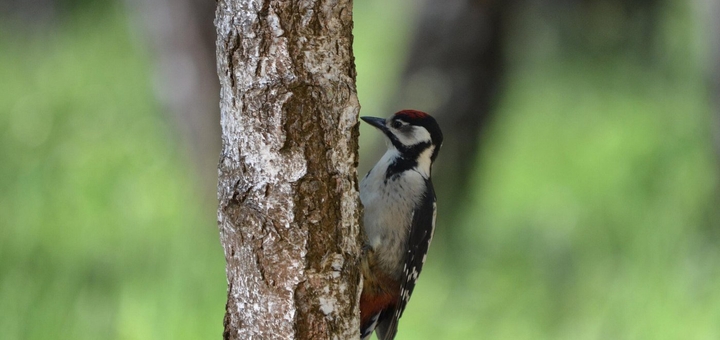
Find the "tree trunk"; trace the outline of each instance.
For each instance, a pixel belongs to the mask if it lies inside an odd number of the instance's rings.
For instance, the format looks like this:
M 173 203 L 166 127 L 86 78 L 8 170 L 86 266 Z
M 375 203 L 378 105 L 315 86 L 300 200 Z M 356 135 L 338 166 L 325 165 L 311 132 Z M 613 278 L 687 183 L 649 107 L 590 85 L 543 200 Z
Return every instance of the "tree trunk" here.
M 224 339 L 350 339 L 359 337 L 359 318 L 358 307 L 360 274 L 357 266 L 360 252 L 359 226 L 360 208 L 356 174 L 359 106 L 355 86 L 355 71 L 352 50 L 352 0 L 321 1 L 313 0 L 220 0 L 216 12 L 218 72 L 221 86 L 221 103 L 222 149 L 219 170 L 219 228 L 227 263 L 228 292 Z

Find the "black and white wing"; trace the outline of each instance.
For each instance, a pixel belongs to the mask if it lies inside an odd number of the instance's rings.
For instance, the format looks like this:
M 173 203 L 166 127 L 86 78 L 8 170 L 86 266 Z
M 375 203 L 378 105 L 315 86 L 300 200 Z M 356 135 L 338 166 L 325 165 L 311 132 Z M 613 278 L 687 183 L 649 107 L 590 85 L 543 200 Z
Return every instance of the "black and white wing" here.
M 394 309 L 384 311 L 383 314 L 388 313 L 393 315 L 381 315 L 377 328 L 378 338 L 382 340 L 392 340 L 397 332 L 398 322 L 411 296 L 420 273 L 425 261 L 429 246 L 432 240 L 435 227 L 436 213 L 437 214 L 435 193 L 430 179 L 426 179 L 426 185 L 427 189 L 421 201 L 420 207 L 413 213 L 412 226 L 408 240 L 408 250 L 405 256 L 405 261 L 403 269 L 403 276 L 401 282 L 401 290 L 398 300 Z

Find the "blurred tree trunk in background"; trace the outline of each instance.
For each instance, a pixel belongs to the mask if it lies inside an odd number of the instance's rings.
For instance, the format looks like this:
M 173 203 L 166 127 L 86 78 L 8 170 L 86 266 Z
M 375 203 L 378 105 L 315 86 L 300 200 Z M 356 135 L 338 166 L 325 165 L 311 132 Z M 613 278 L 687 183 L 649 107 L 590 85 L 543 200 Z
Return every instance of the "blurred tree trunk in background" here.
M 449 0 L 445 1 L 426 1 L 411 46 L 398 95 L 392 106 L 398 108 L 411 107 L 427 111 L 436 116 L 445 133 L 443 152 L 434 172 L 434 176 L 441 206 L 440 218 L 451 223 L 469 197 L 467 190 L 473 174 L 483 130 L 488 125 L 502 89 L 507 63 L 503 52 L 517 27 L 538 25 L 549 26 L 559 43 L 559 54 L 567 56 L 579 53 L 586 55 L 616 53 L 633 49 L 642 58 L 652 58 L 656 28 L 661 0 L 550 0 L 544 1 L 522 0 L 503 1 L 491 0 Z M 442 230 L 447 235 L 438 239 L 461 245 L 463 236 L 451 227 Z M 463 248 L 447 246 L 450 256 L 463 256 Z M 530 44 L 518 48 L 518 53 L 535 53 Z
M 706 36 L 704 37 L 708 47 L 708 55 L 710 64 L 708 68 L 708 81 L 710 85 L 710 99 L 712 103 L 714 111 L 714 144 L 716 153 L 720 164 L 720 1 L 714 0 L 700 0 L 701 4 L 699 9 L 701 20 L 705 21 L 705 32 Z
M 451 221 L 464 207 L 462 203 L 468 198 L 468 182 L 473 171 L 482 130 L 486 126 L 497 100 L 505 68 L 502 50 L 504 35 L 504 24 L 511 1 L 449 0 L 445 1 L 427 1 L 421 14 L 408 57 L 396 106 L 425 110 L 434 115 L 445 133 L 441 160 L 437 163 L 433 174 L 441 206 L 441 218 Z M 449 237 L 444 239 L 454 244 L 461 235 L 448 228 L 443 231 Z M 457 248 L 447 247 L 449 252 Z
M 359 106 L 355 85 L 355 71 L 352 50 L 352 1 L 346 0 L 333 2 L 265 0 L 220 0 L 216 11 L 218 73 L 220 78 L 222 143 L 218 192 L 220 201 L 218 215 L 221 238 L 225 253 L 229 286 L 225 320 L 224 339 L 358 339 L 359 325 L 358 303 L 360 274 L 357 265 L 360 252 L 359 231 L 360 204 L 357 189 L 357 147 Z
M 57 21 L 58 4 L 58 0 L 0 0 L 0 16 L 5 20 L 12 18 L 17 24 L 15 25 L 16 29 L 32 30 L 39 29 L 43 29 L 53 24 Z
M 213 188 L 217 178 L 217 162 L 220 151 L 220 133 L 218 100 L 219 86 L 217 79 L 215 57 L 215 30 L 213 24 L 215 2 L 206 0 L 125 0 L 133 16 L 140 23 L 132 27 L 142 27 L 154 60 L 155 72 L 154 78 L 156 94 L 181 136 L 198 178 L 197 183 L 201 189 L 204 198 L 214 200 L 215 194 Z

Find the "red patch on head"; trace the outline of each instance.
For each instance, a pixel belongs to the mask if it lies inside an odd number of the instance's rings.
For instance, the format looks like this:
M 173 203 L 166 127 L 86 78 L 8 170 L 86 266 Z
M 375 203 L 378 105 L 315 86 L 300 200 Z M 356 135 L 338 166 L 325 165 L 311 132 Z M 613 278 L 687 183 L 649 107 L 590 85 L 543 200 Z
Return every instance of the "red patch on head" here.
M 395 116 L 402 116 L 406 117 L 410 119 L 423 119 L 425 118 L 429 115 L 421 111 L 413 110 L 403 110 L 396 113 Z

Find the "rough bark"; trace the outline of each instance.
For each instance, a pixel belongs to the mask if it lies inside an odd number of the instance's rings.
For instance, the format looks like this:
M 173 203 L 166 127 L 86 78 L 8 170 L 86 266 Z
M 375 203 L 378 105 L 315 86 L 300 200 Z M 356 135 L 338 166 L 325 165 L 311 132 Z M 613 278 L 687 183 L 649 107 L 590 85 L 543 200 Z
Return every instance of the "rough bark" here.
M 359 337 L 358 303 L 360 274 L 357 265 L 360 251 L 359 232 L 359 208 L 356 167 L 359 106 L 355 86 L 355 72 L 352 51 L 352 0 L 323 1 L 313 0 L 220 0 L 216 12 L 218 72 L 221 86 L 221 103 L 222 149 L 219 170 L 219 228 L 227 262 L 228 293 L 224 339 L 350 339 Z

